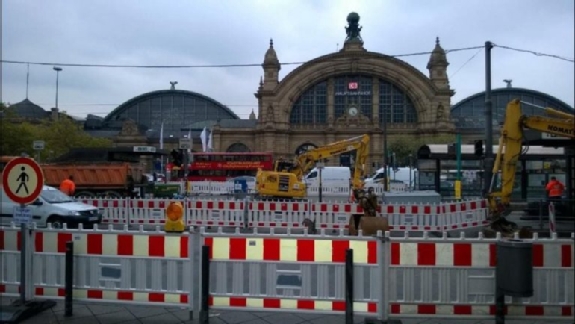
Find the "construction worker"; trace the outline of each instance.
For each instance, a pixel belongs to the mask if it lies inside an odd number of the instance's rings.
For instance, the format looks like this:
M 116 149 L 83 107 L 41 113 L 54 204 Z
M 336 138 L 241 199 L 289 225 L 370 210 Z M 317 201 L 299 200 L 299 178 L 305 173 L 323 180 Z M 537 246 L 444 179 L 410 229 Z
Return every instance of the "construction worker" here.
M 69 196 L 74 196 L 75 192 L 75 185 L 73 175 L 69 175 L 69 176 L 67 179 L 63 180 L 61 184 L 60 185 L 60 191 Z
M 378 202 L 377 201 L 377 196 L 374 192 L 374 187 L 369 187 L 368 190 L 367 194 L 363 197 L 362 202 L 362 207 L 364 211 L 365 216 L 371 217 L 375 217 L 376 215 Z
M 359 191 L 358 199 L 357 199 L 359 206 L 361 206 L 364 211 L 364 216 L 374 216 L 376 215 L 372 212 L 371 203 L 367 194 L 364 190 L 359 190 L 358 193 Z
M 546 187 L 546 189 L 548 196 L 548 200 L 554 202 L 560 202 L 562 198 L 563 192 L 565 188 L 564 184 L 558 180 L 557 180 L 555 176 L 552 176 L 549 182 Z
M 373 213 L 375 217 L 378 207 L 378 203 L 377 196 L 374 191 L 374 189 L 375 188 L 372 187 L 368 188 L 368 193 L 367 197 L 369 201 L 370 205 L 370 208 L 373 209 Z

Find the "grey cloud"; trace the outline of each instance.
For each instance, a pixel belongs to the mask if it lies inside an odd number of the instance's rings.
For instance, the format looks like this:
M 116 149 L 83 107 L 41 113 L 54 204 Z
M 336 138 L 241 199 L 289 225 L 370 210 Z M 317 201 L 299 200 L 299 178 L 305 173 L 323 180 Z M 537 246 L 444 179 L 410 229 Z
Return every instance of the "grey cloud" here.
M 323 0 L 305 1 L 228 1 L 224 2 L 107 0 L 103 1 L 58 1 L 4 0 L 2 14 L 2 55 L 4 59 L 80 63 L 147 65 L 261 63 L 271 36 L 281 62 L 305 61 L 335 51 L 337 44 L 342 45 L 345 35 L 346 15 L 354 9 L 360 14 L 365 46 L 368 50 L 390 54 L 432 51 L 436 35 L 440 37 L 444 48 L 476 46 L 490 40 L 498 44 L 552 53 L 568 57 L 574 57 L 574 6 L 572 0 L 515 0 L 501 1 L 459 0 L 429 1 L 421 0 L 348 2 Z M 66 67 L 61 75 L 60 104 L 71 113 L 105 115 L 114 105 L 93 106 L 84 104 L 119 104 L 141 93 L 168 88 L 171 80 L 179 81 L 178 88 L 200 92 L 228 105 L 242 117 L 246 117 L 257 104 L 254 96 L 262 71 L 261 67 L 240 68 L 158 69 L 118 69 Z M 493 52 L 493 87 L 503 86 L 502 79 L 512 78 L 515 85 L 550 93 L 574 106 L 573 63 L 495 48 Z M 450 75 L 461 69 L 451 80 L 451 85 L 457 92 L 453 103 L 484 89 L 483 51 L 461 68 L 476 50 L 448 54 Z M 55 74 L 50 67 L 32 66 L 30 82 L 30 99 L 48 108 L 54 104 Z M 26 66 L 2 64 L 2 100 L 14 103 L 24 98 Z M 428 55 L 402 58 L 426 74 Z M 282 66 L 281 77 L 286 75 L 297 66 Z

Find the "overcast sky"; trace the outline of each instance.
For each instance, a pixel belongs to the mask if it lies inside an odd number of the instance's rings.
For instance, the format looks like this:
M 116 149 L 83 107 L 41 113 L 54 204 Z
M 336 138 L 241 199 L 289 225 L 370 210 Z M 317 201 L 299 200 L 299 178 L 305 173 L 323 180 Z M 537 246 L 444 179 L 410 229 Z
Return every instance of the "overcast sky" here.
M 280 62 L 301 62 L 336 51 L 345 38 L 346 15 L 353 10 L 360 13 L 364 45 L 367 50 L 390 55 L 431 51 L 438 35 L 445 50 L 483 45 L 488 39 L 496 44 L 562 56 L 570 59 L 574 58 L 574 0 L 566 0 L 284 0 L 201 1 L 197 0 L 97 0 L 2 0 L 2 60 L 96 64 L 163 65 L 238 64 L 261 63 L 272 36 Z M 59 107 L 72 115 L 85 116 L 89 113 L 104 116 L 120 104 L 140 94 L 170 87 L 169 81 L 179 81 L 178 88 L 205 94 L 229 106 L 243 119 L 258 106 L 253 94 L 257 89 L 263 68 L 256 67 L 177 69 L 158 69 L 67 67 L 60 73 Z M 546 92 L 574 106 L 574 63 L 500 48 L 493 48 L 493 88 L 504 86 L 503 79 L 512 79 L 514 86 Z M 451 85 L 456 91 L 452 104 L 485 89 L 484 66 L 484 50 L 480 49 L 448 54 Z M 54 106 L 56 73 L 51 66 L 30 65 L 29 99 L 47 109 Z M 2 63 L 2 102 L 16 103 L 24 99 L 26 92 L 26 65 Z M 403 58 L 427 75 L 426 64 L 430 55 Z M 284 76 L 298 65 L 282 66 L 280 77 Z

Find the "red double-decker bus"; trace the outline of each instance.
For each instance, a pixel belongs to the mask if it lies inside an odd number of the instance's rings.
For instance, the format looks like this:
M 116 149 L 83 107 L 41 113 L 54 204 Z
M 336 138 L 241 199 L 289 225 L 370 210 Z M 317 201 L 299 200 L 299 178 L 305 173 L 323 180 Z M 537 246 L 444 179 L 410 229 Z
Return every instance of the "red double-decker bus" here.
M 273 157 L 271 153 L 254 152 L 246 153 L 209 152 L 203 153 L 192 153 L 192 162 L 189 166 L 188 171 L 188 181 L 225 181 L 231 178 L 242 176 L 255 176 L 258 169 L 269 170 L 273 170 Z M 179 168 L 174 168 L 171 163 L 167 167 L 172 176 L 170 180 L 174 181 L 182 178 L 182 173 Z

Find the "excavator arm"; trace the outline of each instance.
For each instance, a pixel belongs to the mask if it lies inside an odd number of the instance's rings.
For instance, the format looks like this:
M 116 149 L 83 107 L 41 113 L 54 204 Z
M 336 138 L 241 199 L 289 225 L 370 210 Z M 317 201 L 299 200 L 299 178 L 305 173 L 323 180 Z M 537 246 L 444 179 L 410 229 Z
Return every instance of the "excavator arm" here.
M 522 151 L 523 133 L 524 128 L 565 137 L 575 138 L 574 127 L 574 116 L 549 108 L 544 108 L 545 113 L 550 116 L 526 116 L 521 113 L 521 100 L 513 100 L 507 105 L 504 123 L 502 127 L 497 154 L 493 169 L 493 177 L 491 181 L 488 196 L 489 205 L 493 221 L 497 221 L 510 213 L 510 200 L 515 179 L 517 164 Z M 501 177 L 501 185 L 497 192 L 494 187 L 495 178 L 499 173 Z
M 256 176 L 256 190 L 259 196 L 266 197 L 297 199 L 303 198 L 307 195 L 306 184 L 302 181 L 303 175 L 311 170 L 314 166 L 316 162 L 344 153 L 357 150 L 354 173 L 351 180 L 353 189 L 358 189 L 363 187 L 363 182 L 362 178 L 365 172 L 365 164 L 369 151 L 369 141 L 370 139 L 368 135 L 360 136 L 340 141 L 307 151 L 297 156 L 294 162 L 280 161 L 276 161 L 273 171 L 269 171 L 259 170 Z
M 363 135 L 356 137 L 336 142 L 314 149 L 308 151 L 298 156 L 296 160 L 295 166 L 292 171 L 300 181 L 304 174 L 310 171 L 318 161 L 355 150 L 357 150 L 352 183 L 355 189 L 362 186 L 362 182 L 361 180 L 365 171 L 365 164 L 369 151 L 369 141 L 370 139 L 368 135 Z

